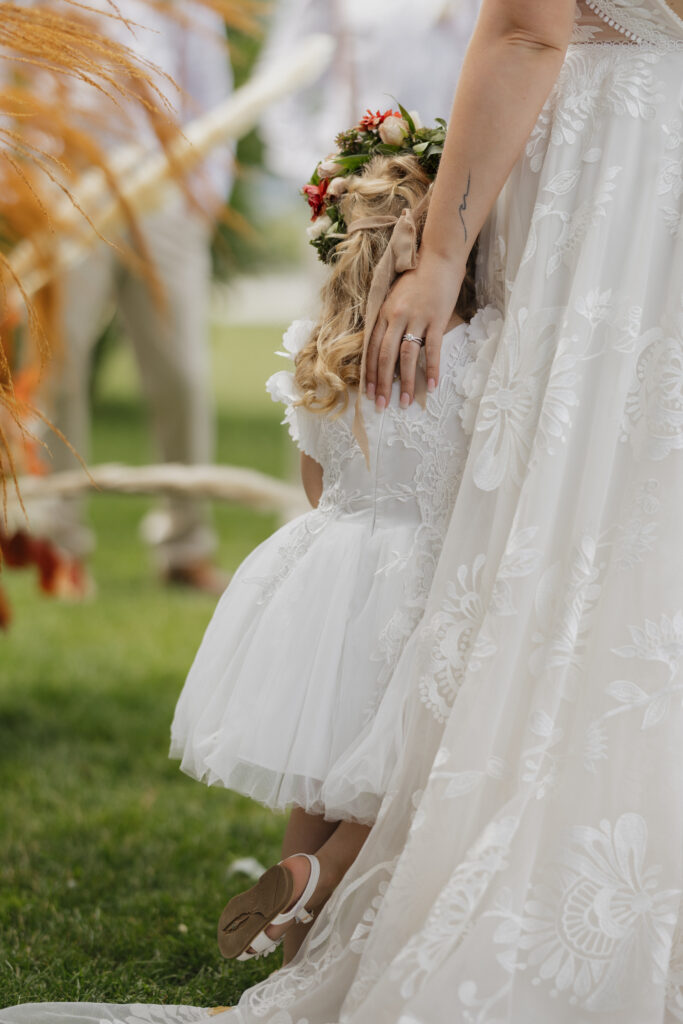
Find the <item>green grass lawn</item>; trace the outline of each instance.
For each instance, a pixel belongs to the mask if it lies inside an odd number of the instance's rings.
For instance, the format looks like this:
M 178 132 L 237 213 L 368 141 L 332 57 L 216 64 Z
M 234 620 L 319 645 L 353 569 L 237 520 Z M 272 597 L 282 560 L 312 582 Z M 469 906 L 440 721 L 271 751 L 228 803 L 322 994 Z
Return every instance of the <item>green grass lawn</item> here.
M 215 922 L 226 899 L 244 886 L 244 876 L 225 877 L 232 858 L 252 855 L 265 864 L 277 858 L 284 820 L 226 790 L 209 789 L 182 775 L 166 755 L 174 702 L 213 608 L 213 599 L 160 586 L 136 531 L 149 502 L 143 499 L 99 496 L 90 501 L 90 514 L 99 542 L 92 564 L 99 595 L 91 603 L 69 606 L 42 598 L 27 573 L 3 573 L 16 618 L 9 633 L 0 639 L 0 1005 L 46 1000 L 133 1001 L 219 1005 L 233 1004 L 243 989 L 271 971 L 273 961 L 234 965 L 222 961 L 215 944 Z M 214 375 L 219 414 L 218 458 L 221 462 L 248 465 L 285 477 L 295 462 L 277 408 L 263 392 L 263 379 L 281 364 L 272 354 L 280 339 L 277 330 L 249 328 L 219 332 L 214 338 Z M 95 410 L 93 461 L 143 463 L 152 459 L 145 419 L 128 350 L 118 348 L 107 357 Z M 214 510 L 221 541 L 219 563 L 230 570 L 276 526 L 272 517 L 225 506 Z

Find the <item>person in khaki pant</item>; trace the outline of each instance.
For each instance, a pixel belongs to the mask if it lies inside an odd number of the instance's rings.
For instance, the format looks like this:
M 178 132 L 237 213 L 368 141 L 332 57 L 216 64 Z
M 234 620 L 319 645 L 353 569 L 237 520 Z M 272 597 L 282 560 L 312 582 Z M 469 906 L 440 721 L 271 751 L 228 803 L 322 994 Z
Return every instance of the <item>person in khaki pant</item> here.
M 94 345 L 112 312 L 119 316 L 134 349 L 158 457 L 163 461 L 202 465 L 213 461 L 214 417 L 209 379 L 208 336 L 211 219 L 179 193 L 160 210 L 143 218 L 140 227 L 162 291 L 161 303 L 146 282 L 119 259 L 114 248 L 103 243 L 61 281 L 63 351 L 52 379 L 48 405 L 49 416 L 80 456 L 89 459 L 90 417 L 89 382 Z M 225 28 L 217 14 L 193 4 L 191 27 L 136 0 L 120 0 L 121 13 L 141 26 L 132 37 L 128 29 L 111 24 L 122 40 L 171 76 L 184 91 L 180 97 L 172 92 L 169 97 L 186 121 L 221 102 L 232 88 L 229 60 L 221 39 Z M 142 534 L 151 548 L 157 569 L 164 579 L 219 593 L 226 581 L 211 562 L 217 544 L 205 503 L 189 498 L 172 498 L 148 515 L 142 525 Z M 94 546 L 93 534 L 83 521 L 83 502 L 74 498 L 47 501 L 30 510 L 33 527 L 54 541 L 67 558 L 60 589 L 64 596 L 80 597 L 90 588 L 85 563 Z M 229 193 L 232 171 L 230 154 L 224 150 L 209 158 L 191 183 L 199 207 L 217 210 Z M 74 467 L 74 456 L 62 442 L 50 440 L 55 471 Z M 150 127 L 131 118 L 131 142 L 153 143 Z

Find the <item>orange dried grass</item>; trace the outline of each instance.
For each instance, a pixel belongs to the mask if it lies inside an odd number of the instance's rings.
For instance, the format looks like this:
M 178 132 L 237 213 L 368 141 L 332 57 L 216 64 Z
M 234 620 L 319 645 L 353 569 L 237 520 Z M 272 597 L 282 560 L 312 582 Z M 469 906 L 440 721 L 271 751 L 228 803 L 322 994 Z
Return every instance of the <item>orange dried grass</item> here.
M 107 16 L 135 27 L 123 17 L 115 0 L 108 0 L 111 11 L 93 10 L 85 0 L 63 0 L 59 10 L 48 2 L 28 6 L 0 1 L 0 57 L 9 58 L 8 73 L 0 87 L 0 486 L 5 516 L 8 478 L 17 484 L 17 471 L 38 468 L 40 443 L 27 424 L 43 417 L 32 404 L 49 352 L 58 343 L 54 291 L 48 287 L 30 300 L 6 255 L 22 240 L 32 239 L 34 265 L 50 267 L 57 238 L 74 229 L 75 219 L 62 217 L 65 196 L 93 230 L 92 221 L 72 191 L 75 180 L 85 169 L 98 168 L 104 176 L 109 190 L 122 204 L 133 244 L 118 244 L 122 257 L 135 263 L 154 289 L 155 281 L 133 211 L 127 208 L 106 153 L 96 140 L 102 129 L 124 138 L 129 121 L 123 111 L 133 107 L 143 112 L 166 152 L 179 130 L 160 84 L 174 85 L 168 76 L 127 46 L 109 38 L 104 29 Z M 194 0 L 219 13 L 231 28 L 255 34 L 266 6 L 253 0 Z M 73 110 L 69 104 L 69 82 L 79 81 L 108 101 L 100 111 Z M 145 0 L 150 6 L 189 24 L 192 19 L 186 11 L 163 0 Z M 8 295 L 20 295 L 22 308 L 9 308 Z M 174 168 L 180 180 L 182 169 Z

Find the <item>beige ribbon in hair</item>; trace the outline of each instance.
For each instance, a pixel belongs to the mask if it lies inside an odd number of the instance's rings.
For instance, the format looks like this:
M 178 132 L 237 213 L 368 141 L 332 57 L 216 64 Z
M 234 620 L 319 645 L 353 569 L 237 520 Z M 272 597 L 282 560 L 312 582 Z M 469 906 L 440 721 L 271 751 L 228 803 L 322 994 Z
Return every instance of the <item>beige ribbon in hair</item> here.
M 369 465 L 369 445 L 362 413 L 362 398 L 365 392 L 366 382 L 368 347 L 381 307 L 396 277 L 405 271 L 414 269 L 417 264 L 417 224 L 429 204 L 430 192 L 428 192 L 413 209 L 405 208 L 399 217 L 390 215 L 359 218 L 351 222 L 347 233 L 351 235 L 354 231 L 393 226 L 393 231 L 385 251 L 374 270 L 369 291 L 366 308 L 364 336 L 359 385 L 352 431 Z M 415 398 L 424 409 L 426 403 L 427 389 L 426 377 L 423 367 L 418 363 L 415 386 Z

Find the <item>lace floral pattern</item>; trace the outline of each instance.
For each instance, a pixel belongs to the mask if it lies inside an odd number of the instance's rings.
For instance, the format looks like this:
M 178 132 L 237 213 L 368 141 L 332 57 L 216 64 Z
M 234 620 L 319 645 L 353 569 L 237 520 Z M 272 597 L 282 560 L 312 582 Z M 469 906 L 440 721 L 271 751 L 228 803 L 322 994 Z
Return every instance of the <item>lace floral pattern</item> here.
M 661 201 L 661 211 L 669 232 L 675 237 L 679 237 L 682 229 L 683 221 L 682 201 L 683 197 L 683 96 L 681 102 L 681 115 L 661 127 L 666 139 L 664 155 L 662 159 L 657 184 L 657 188 Z
M 673 324 L 653 329 L 644 336 L 642 350 L 637 364 L 635 377 L 627 398 L 624 427 L 624 438 L 630 441 L 637 456 L 653 460 L 660 460 L 683 448 L 683 313 Z
M 405 566 L 395 566 L 399 571 L 404 570 L 405 597 L 381 633 L 375 658 L 383 660 L 382 679 L 387 683 L 394 670 L 407 639 L 415 629 L 422 617 L 460 481 L 465 454 L 463 445 L 458 446 L 452 439 L 460 434 L 448 426 L 450 419 L 460 420 L 465 397 L 463 389 L 463 376 L 476 357 L 477 350 L 488 341 L 500 318 L 496 310 L 488 309 L 477 313 L 470 326 L 468 344 L 452 348 L 442 371 L 444 385 L 419 419 L 409 421 L 392 409 L 393 427 L 399 442 L 418 454 L 419 460 L 415 478 L 415 490 L 421 521 L 416 531 L 414 544 L 409 556 L 410 572 L 405 572 Z M 376 708 L 372 707 L 368 709 L 368 718 Z
M 665 48 L 675 48 L 683 39 L 683 22 L 667 4 L 664 0 L 620 0 L 583 0 L 585 7 L 596 13 L 605 24 L 623 34 L 625 38 L 641 44 L 648 44 Z
M 526 147 L 526 153 L 531 170 L 539 172 L 545 159 L 548 146 L 577 146 L 579 161 L 594 163 L 600 158 L 602 148 L 595 134 L 595 127 L 600 120 L 614 115 L 631 119 L 653 120 L 663 97 L 656 75 L 659 56 L 650 51 L 627 47 L 622 49 L 607 47 L 600 49 L 596 58 L 593 47 L 590 53 L 579 45 L 569 54 L 556 85 L 531 134 Z M 580 164 L 562 172 L 555 188 L 564 190 L 561 194 L 569 192 L 578 179 Z
M 450 950 L 457 945 L 477 909 L 480 900 L 491 884 L 492 880 L 506 865 L 511 842 L 519 822 L 512 816 L 491 824 L 458 866 L 440 894 L 424 926 L 407 946 L 392 968 L 392 980 L 400 987 L 401 995 L 408 1000 L 414 993 L 422 977 L 443 963 Z
M 463 421 L 483 443 L 478 445 L 473 464 L 474 479 L 479 488 L 486 491 L 495 490 L 507 478 L 518 482 L 530 458 L 546 454 L 552 454 L 571 427 L 573 410 L 578 403 L 577 388 L 580 378 L 580 364 L 589 357 L 579 335 L 568 335 L 557 342 L 556 333 L 563 320 L 563 311 L 546 310 L 536 314 L 522 307 L 506 324 L 504 338 L 496 348 L 491 342 L 483 348 L 466 381 L 467 400 L 463 409 Z M 532 334 L 537 342 L 532 348 L 523 340 Z
M 431 656 L 426 670 L 420 675 L 419 690 L 421 700 L 437 721 L 444 722 L 454 703 L 466 672 L 478 672 L 490 657 L 496 653 L 497 645 L 492 627 L 486 620 L 487 611 L 490 618 L 515 615 L 516 607 L 513 589 L 517 582 L 532 573 L 540 560 L 540 552 L 532 546 L 537 530 L 529 528 L 512 537 L 498 567 L 488 603 L 486 588 L 486 556 L 482 553 L 475 558 L 471 567 L 461 565 L 455 573 L 455 580 L 447 582 L 445 597 L 440 609 L 423 628 L 422 637 L 431 645 Z
M 648 831 L 646 821 L 639 814 L 625 813 L 613 824 L 604 819 L 598 828 L 583 826 L 572 829 L 558 859 L 544 868 L 543 879 L 533 885 L 521 916 L 510 915 L 497 929 L 493 940 L 509 948 L 503 960 L 512 970 L 529 969 L 532 983 L 549 986 L 551 997 L 566 996 L 569 1005 L 591 1012 L 609 1012 L 624 1007 L 628 974 L 635 970 L 658 983 L 667 976 L 673 926 L 676 922 L 680 891 L 661 885 L 661 865 L 648 863 Z

